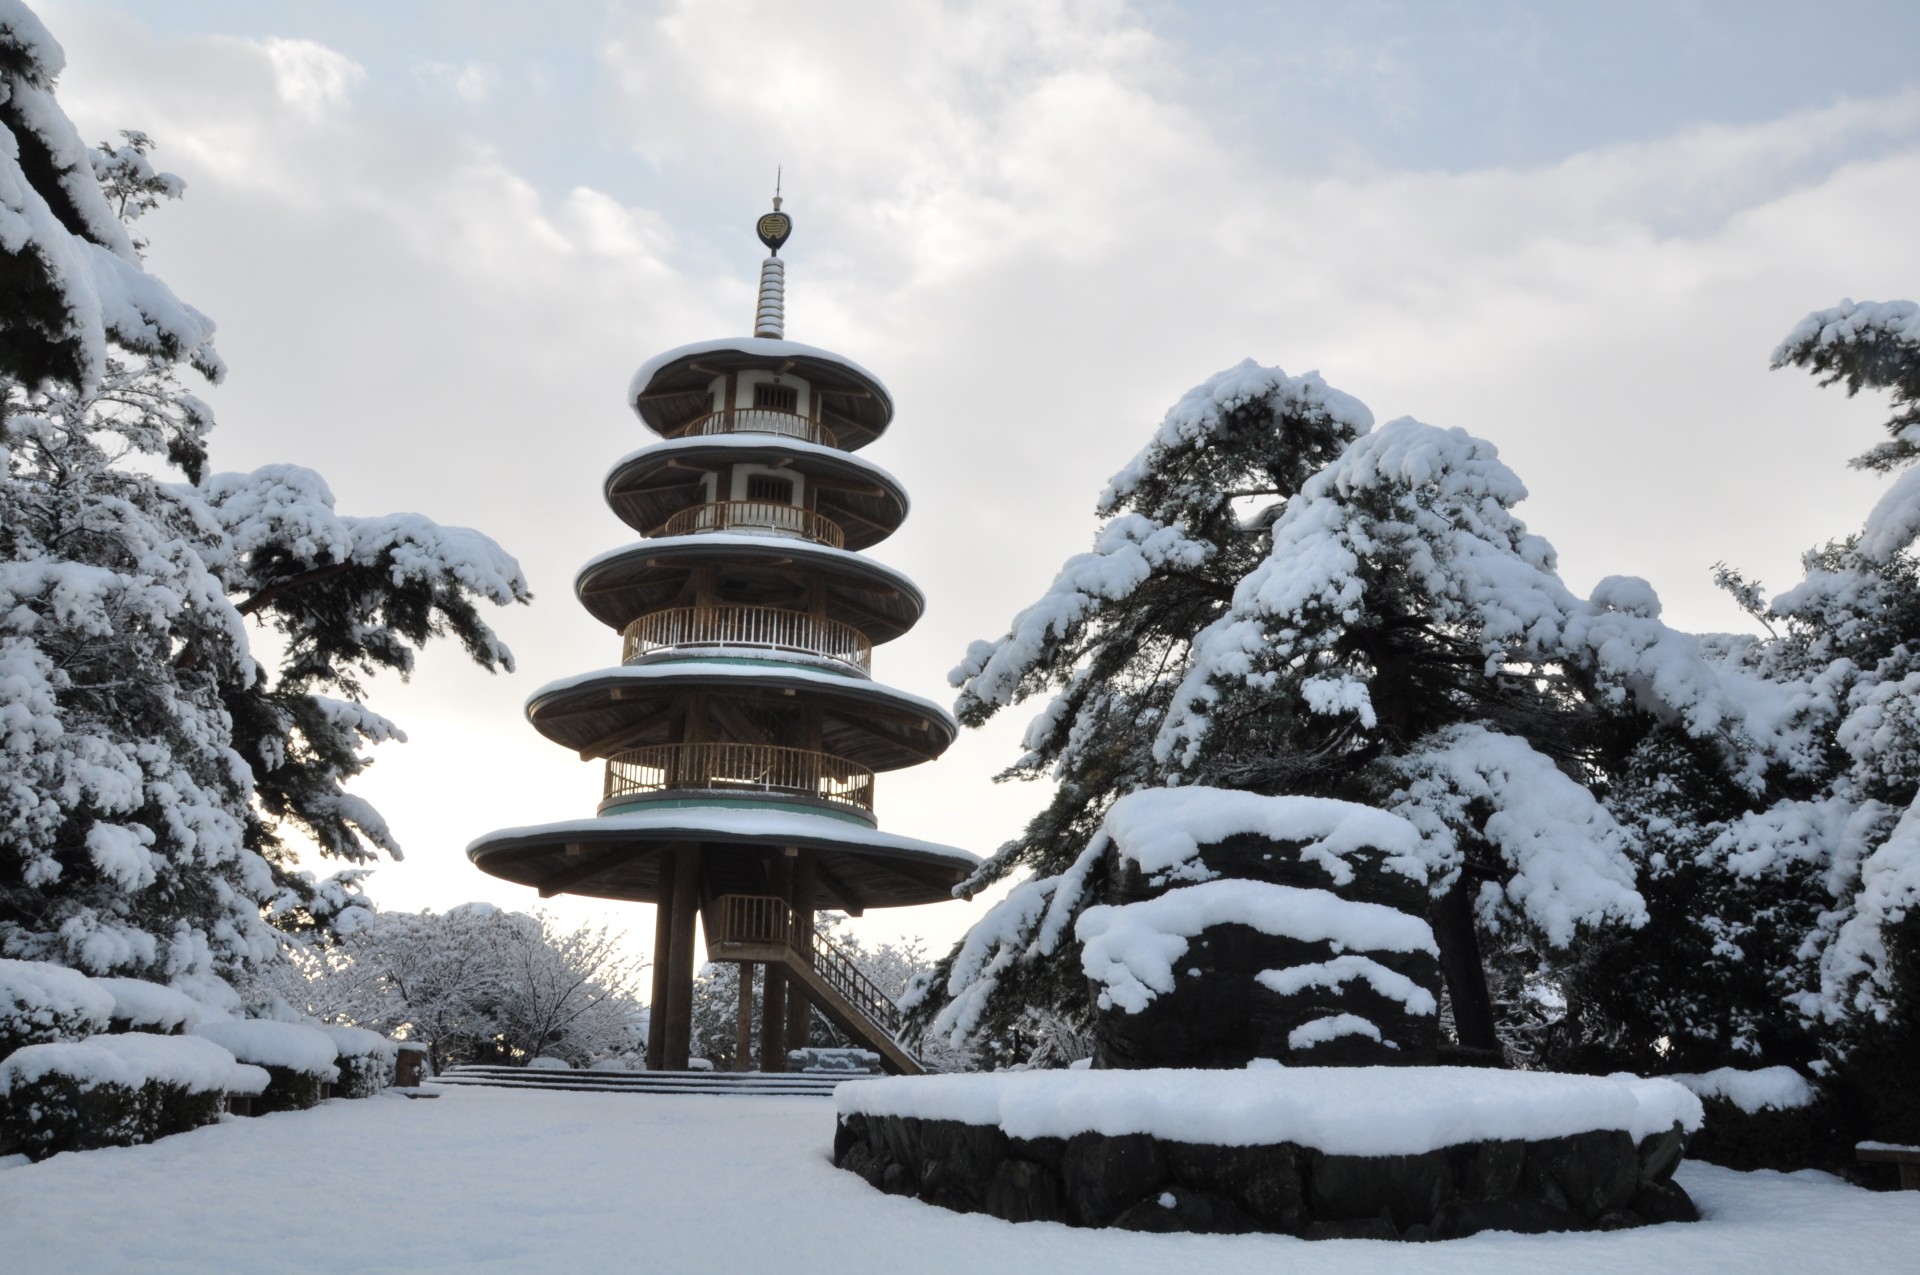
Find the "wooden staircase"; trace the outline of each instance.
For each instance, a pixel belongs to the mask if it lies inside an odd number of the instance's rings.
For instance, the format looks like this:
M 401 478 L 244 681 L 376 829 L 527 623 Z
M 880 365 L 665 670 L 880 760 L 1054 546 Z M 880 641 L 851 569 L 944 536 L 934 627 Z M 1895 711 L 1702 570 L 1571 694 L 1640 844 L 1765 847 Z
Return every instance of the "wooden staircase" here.
M 721 895 L 705 913 L 708 957 L 715 961 L 780 964 L 817 1009 L 857 1044 L 878 1054 L 889 1072 L 906 1075 L 923 1074 L 923 1065 L 898 1039 L 900 1015 L 891 998 L 881 991 L 835 943 L 815 934 L 811 925 L 790 904 L 776 896 Z

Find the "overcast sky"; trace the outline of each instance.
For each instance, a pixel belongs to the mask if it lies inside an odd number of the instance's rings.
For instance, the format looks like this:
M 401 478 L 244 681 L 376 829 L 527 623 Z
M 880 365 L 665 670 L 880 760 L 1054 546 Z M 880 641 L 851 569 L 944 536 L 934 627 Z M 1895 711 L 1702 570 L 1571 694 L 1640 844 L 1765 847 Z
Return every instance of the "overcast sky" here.
M 1490 438 L 1531 489 L 1523 516 L 1560 550 L 1563 576 L 1580 593 L 1610 573 L 1646 576 L 1683 628 L 1741 627 L 1708 578 L 1722 559 L 1784 589 L 1804 548 L 1857 527 L 1882 481 L 1844 468 L 1886 413 L 1766 362 L 1801 315 L 1841 300 L 1919 295 L 1920 7 L 1909 3 L 1271 3 L 862 0 L 500 3 L 495 0 L 44 0 L 37 7 L 69 54 L 59 98 L 89 138 L 143 128 L 189 194 L 146 224 L 153 270 L 217 321 L 231 378 L 215 392 L 214 465 L 233 470 L 286 460 L 320 469 L 350 514 L 412 510 L 489 532 L 523 561 L 538 600 L 498 619 L 521 671 L 489 678 L 446 651 L 374 698 L 412 737 L 385 749 L 360 789 L 387 813 L 409 853 L 372 887 L 390 908 L 534 900 L 467 867 L 464 844 L 491 828 L 590 814 L 599 774 L 525 726 L 520 706 L 541 683 L 617 660 L 618 642 L 572 601 L 571 577 L 586 558 L 631 538 L 597 498 L 606 467 L 650 438 L 622 404 L 631 369 L 659 349 L 749 330 L 759 250 L 751 229 L 781 164 L 789 202 L 788 336 L 848 354 L 889 382 L 900 414 L 870 455 L 909 487 L 914 515 L 875 555 L 917 579 L 931 602 L 924 623 L 876 659 L 881 680 L 948 701 L 945 675 L 972 638 L 994 636 L 1093 535 L 1092 499 L 1185 388 L 1246 357 L 1324 376 L 1387 420 L 1404 414 Z M 1015 832 L 1044 794 L 989 781 L 1016 753 L 1019 709 L 933 765 L 881 779 L 882 826 L 986 853 Z M 944 947 L 981 904 L 869 917 L 869 937 L 922 932 Z M 615 911 L 636 935 L 651 933 L 649 912 Z

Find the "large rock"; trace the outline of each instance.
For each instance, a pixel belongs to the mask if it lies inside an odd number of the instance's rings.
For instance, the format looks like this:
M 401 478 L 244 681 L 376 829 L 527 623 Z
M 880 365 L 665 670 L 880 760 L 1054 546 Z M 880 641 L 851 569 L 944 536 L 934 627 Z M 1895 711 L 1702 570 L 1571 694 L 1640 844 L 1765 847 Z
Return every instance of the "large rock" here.
M 1103 826 L 1109 837 L 1099 912 L 1118 912 L 1083 918 L 1082 935 L 1130 916 L 1139 924 L 1170 910 L 1155 901 L 1219 892 L 1244 881 L 1246 898 L 1324 899 L 1322 907 L 1296 907 L 1310 922 L 1299 926 L 1224 921 L 1182 935 L 1186 951 L 1164 972 L 1173 984 L 1117 996 L 1096 968 L 1096 945 L 1086 947 L 1096 1015 L 1096 1068 L 1236 1068 L 1263 1057 L 1299 1065 L 1425 1065 L 1437 1060 L 1441 972 L 1426 915 L 1428 896 L 1412 826 L 1385 812 L 1343 802 L 1197 789 L 1134 793 L 1117 804 Z M 1381 929 L 1365 920 L 1382 909 L 1418 928 L 1418 945 L 1334 941 L 1312 924 L 1343 909 L 1362 933 Z

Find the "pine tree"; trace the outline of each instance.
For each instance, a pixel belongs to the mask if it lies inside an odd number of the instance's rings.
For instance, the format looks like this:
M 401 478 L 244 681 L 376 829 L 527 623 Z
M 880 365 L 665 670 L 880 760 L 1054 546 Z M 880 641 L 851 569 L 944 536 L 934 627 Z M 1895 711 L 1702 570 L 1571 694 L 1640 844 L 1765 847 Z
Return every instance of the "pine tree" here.
M 106 374 L 110 345 L 168 363 L 186 361 L 216 380 L 224 370 L 211 344 L 213 324 L 142 269 L 136 243 L 121 218 L 146 210 L 138 191 L 117 209 L 102 195 L 94 160 L 54 98 L 54 81 L 64 66 L 64 52 L 36 16 L 18 0 L 0 0 L 0 125 L 12 142 L 0 151 L 0 297 L 0 375 L 30 386 L 52 379 L 90 393 Z M 110 189 L 120 195 L 139 179 L 139 164 L 121 155 L 119 172 L 109 176 Z
M 1049 1032 L 1076 1030 L 1086 1018 L 1083 978 L 1073 961 L 1029 959 L 1054 882 L 1080 858 L 1114 798 L 1165 781 L 1153 742 L 1189 662 L 1192 637 L 1228 607 L 1236 584 L 1264 553 L 1265 528 L 1305 482 L 1373 423 L 1365 407 L 1311 373 L 1297 378 L 1248 360 L 1190 390 L 1167 414 L 1148 445 L 1109 482 L 1095 508 L 1104 521 L 1090 552 L 1068 560 L 1042 599 L 1018 614 L 1003 638 L 975 643 L 950 678 L 960 690 L 956 711 L 962 723 L 979 726 L 1004 707 L 1044 695 L 1047 701 L 1026 730 L 1023 755 L 1000 779 L 1052 778 L 1058 786 L 1048 805 L 963 886 L 970 892 L 1024 870 L 1031 878 L 909 992 L 906 1006 L 915 1029 L 950 1034 L 956 1022 L 992 1055 L 1018 1062 L 1040 1045 L 1028 1007 L 1042 1008 Z M 975 989 L 960 1015 L 949 998 L 963 985 Z
M 213 416 L 172 378 L 179 359 L 217 376 L 209 323 L 140 269 L 137 249 L 116 215 L 135 216 L 183 189 L 178 178 L 152 170 L 145 136 L 85 153 L 51 95 L 60 52 L 28 12 L 0 2 L 0 81 L 20 163 L 0 170 L 0 219 L 15 214 L 21 250 L 0 260 L 0 424 L 5 460 L 0 519 L 0 952 L 164 979 L 228 977 L 275 954 L 278 941 L 262 912 L 294 928 L 361 924 L 358 866 L 325 883 L 293 870 L 289 826 L 356 866 L 398 848 L 378 814 L 344 787 L 367 763 L 361 746 L 401 734 L 364 704 L 366 674 L 383 669 L 407 674 L 420 644 L 450 634 L 485 668 L 511 668 L 510 655 L 479 617 L 475 603 L 527 600 L 518 565 L 486 537 L 409 514 L 360 519 L 337 514 L 323 479 L 299 467 L 270 466 L 248 475 L 208 474 L 205 438 Z M 277 628 L 286 654 L 271 675 L 252 658 L 246 617 Z M 171 464 L 186 482 L 155 477 Z
M 1102 500 L 1111 522 L 999 643 L 977 643 L 957 672 L 962 720 L 976 723 L 1001 705 L 1052 690 L 1010 775 L 1052 773 L 1061 785 L 1051 805 L 976 878 L 981 883 L 1023 866 L 1033 873 L 987 915 L 912 998 L 919 1027 L 969 1035 L 1013 1060 L 1033 1047 L 1017 1026 L 1027 1006 L 1071 1023 L 1085 997 L 1067 933 L 1099 870 L 1088 849 L 1111 800 L 1137 787 L 1179 783 L 1345 799 L 1396 810 L 1424 832 L 1454 1029 L 1461 1044 L 1531 1064 L 1550 1063 L 1608 1030 L 1591 1008 L 1563 1005 L 1573 975 L 1605 936 L 1645 925 L 1647 905 L 1637 888 L 1644 846 L 1601 800 L 1646 737 L 1665 729 L 1706 755 L 1716 776 L 1744 793 L 1758 784 L 1768 755 L 1747 716 L 1757 676 L 1728 669 L 1706 645 L 1661 623 L 1657 596 L 1643 581 L 1611 577 L 1581 600 L 1558 580 L 1552 549 L 1511 513 L 1526 491 L 1485 441 L 1404 418 L 1372 431 L 1365 408 L 1309 379 L 1243 365 L 1192 392 Z M 1269 502 L 1254 519 L 1235 518 L 1234 502 L 1254 494 Z

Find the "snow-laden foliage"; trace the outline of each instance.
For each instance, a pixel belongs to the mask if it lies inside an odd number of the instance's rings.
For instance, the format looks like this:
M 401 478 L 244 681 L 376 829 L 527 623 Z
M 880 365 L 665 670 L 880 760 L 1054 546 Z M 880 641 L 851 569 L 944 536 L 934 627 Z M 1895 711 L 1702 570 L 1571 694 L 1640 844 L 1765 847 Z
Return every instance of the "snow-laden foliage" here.
M 26 1045 L 77 1039 L 106 1030 L 114 1013 L 115 998 L 105 989 L 77 971 L 49 963 L 0 959 L 0 1057 Z
M 1095 510 L 1104 519 L 1090 552 L 1067 562 L 1039 601 L 1019 613 L 1001 638 L 974 643 L 950 677 L 959 689 L 956 714 L 975 726 L 1006 706 L 1037 699 L 1042 704 L 1025 733 L 1025 753 L 1004 777 L 1053 778 L 1059 783 L 1051 804 L 962 887 L 969 893 L 1022 870 L 1050 878 L 1078 861 L 1115 796 L 1162 781 L 1151 743 L 1188 663 L 1191 637 L 1225 609 L 1239 580 L 1264 553 L 1262 530 L 1312 475 L 1373 423 L 1365 407 L 1312 374 L 1294 376 L 1249 360 L 1194 387 L 1169 411 L 1144 449 L 1103 489 Z M 1021 891 L 1018 903 L 997 910 L 930 980 L 911 1011 L 920 1029 L 940 1017 L 943 1040 L 960 1024 L 980 1042 L 1002 1029 L 1013 1043 L 994 1057 L 1017 1062 L 1033 1050 L 1070 1051 L 1086 1020 L 1071 963 L 1022 961 L 1045 908 Z M 976 971 L 960 1005 L 947 1006 L 951 967 Z M 1016 1021 L 1042 1025 L 1029 1034 Z
M 1834 742 L 1822 727 L 1845 703 L 1845 675 L 1790 679 L 1750 641 L 1700 638 L 1668 627 L 1646 581 L 1608 576 L 1582 599 L 1559 579 L 1553 549 L 1515 514 L 1527 490 L 1488 441 L 1405 418 L 1371 430 L 1364 408 L 1318 382 L 1244 364 L 1190 393 L 1102 497 L 1103 526 L 1092 553 L 1070 560 L 1042 601 L 1019 613 L 1006 637 L 974 646 L 955 674 L 963 720 L 978 722 L 1000 706 L 1050 691 L 1011 775 L 1057 778 L 1055 801 L 968 884 L 975 889 L 1022 866 L 1033 873 L 947 957 L 914 1014 L 922 1028 L 981 1040 L 1008 1028 L 1022 1001 L 1068 1016 L 1083 992 L 1062 970 L 1072 919 L 1098 888 L 1102 815 L 1125 793 L 1166 784 L 1352 800 L 1403 814 L 1422 834 L 1411 852 L 1430 884 L 1450 995 L 1442 1017 L 1463 1044 L 1538 1062 L 1619 1038 L 1620 1028 L 1595 1006 L 1620 992 L 1581 982 L 1650 923 L 1649 881 L 1675 898 L 1699 873 L 1673 851 L 1678 799 L 1655 789 L 1656 763 L 1683 764 L 1730 818 L 1765 805 L 1776 785 L 1805 785 L 1825 767 Z M 1726 1047 L 1755 1035 L 1697 997 L 1676 959 L 1664 1021 L 1691 1020 Z M 1712 920 L 1679 924 L 1688 952 L 1730 966 L 1741 947 L 1731 896 Z M 1897 705 L 1853 734 L 1903 732 Z M 1252 518 L 1231 512 L 1249 496 L 1268 501 Z M 1196 830 L 1220 812 L 1196 801 Z M 1714 832 L 1688 843 L 1704 855 Z
M 364 746 L 404 736 L 361 701 L 369 670 L 410 671 L 416 647 L 442 632 L 456 636 L 485 667 L 510 667 L 510 656 L 475 612 L 476 599 L 504 602 L 527 594 L 514 563 L 485 537 L 409 515 L 372 519 L 340 516 L 319 476 L 283 465 L 244 475 L 199 476 L 209 415 L 157 365 L 114 362 L 95 396 L 14 388 L 5 405 L 9 468 L 0 495 L 0 720 L 8 763 L 0 811 L 0 947 L 89 969 L 175 976 L 210 964 L 224 969 L 270 957 L 275 941 L 260 919 L 265 904 L 294 926 L 322 925 L 355 907 L 354 879 L 322 887 L 287 868 L 283 828 L 293 827 L 328 853 L 359 862 L 400 850 L 383 819 L 343 786 L 369 763 Z M 271 674 L 253 659 L 244 618 L 250 615 L 282 632 L 282 664 Z M 129 462 L 139 457 L 175 459 L 199 482 L 164 484 Z
M 260 1006 L 286 1016 L 363 1028 L 427 1045 L 436 1068 L 473 1061 L 520 1063 L 545 1054 L 578 1066 L 630 1052 L 644 1043 L 643 965 L 625 951 L 621 934 L 604 926 L 561 927 L 550 915 L 507 912 L 482 904 L 466 904 L 443 913 L 378 912 L 356 931 L 329 945 L 313 944 L 296 949 L 288 962 L 263 970 L 249 987 Z
M 109 151 L 110 164 L 101 169 L 54 98 L 54 81 L 64 67 L 64 52 L 36 16 L 19 0 L 0 0 L 0 205 L 0 279 L 4 279 L 7 303 L 0 315 L 0 375 L 33 385 L 51 377 L 90 392 L 106 373 L 111 346 L 172 361 L 188 361 L 216 380 L 224 369 L 211 345 L 214 325 L 142 268 L 137 245 L 120 218 L 143 211 L 138 194 L 111 204 L 108 197 L 164 180 L 169 195 L 181 189 L 177 178 L 152 173 L 137 142 L 130 141 L 131 157 Z
M 1570 947 L 1580 926 L 1615 922 L 1638 928 L 1647 918 L 1644 902 L 1635 888 L 1635 869 L 1628 852 L 1631 837 L 1585 786 L 1571 778 L 1523 740 L 1468 723 L 1435 732 L 1414 751 L 1390 763 L 1405 783 L 1387 803 L 1425 833 L 1429 867 L 1443 891 L 1462 868 L 1461 840 L 1478 836 L 1498 853 L 1505 869 L 1501 879 L 1485 881 L 1475 901 L 1484 926 L 1497 931 L 1510 914 L 1518 913 L 1556 948 Z
M 400 851 L 388 826 L 345 785 L 369 763 L 364 746 L 404 736 L 363 701 L 369 672 L 410 672 L 417 648 L 436 636 L 453 636 L 484 668 L 511 668 L 510 655 L 477 613 L 477 604 L 527 600 L 515 562 L 484 536 L 407 513 L 366 519 L 339 514 L 321 477 L 292 465 L 208 476 L 206 441 L 212 413 L 173 379 L 176 359 L 215 375 L 208 324 L 143 272 L 122 222 L 178 194 L 182 183 L 150 166 L 151 141 L 136 132 L 89 155 L 51 97 L 60 52 L 30 13 L 7 0 L 0 4 L 0 121 L 11 131 L 12 151 L 0 158 L 0 272 L 8 272 L 7 314 L 0 316 L 0 827 L 0 953 L 201 987 L 275 955 L 282 929 L 350 929 L 365 919 L 358 867 L 323 883 L 293 869 L 289 832 L 355 864 Z M 249 645 L 247 618 L 278 631 L 281 664 L 262 668 Z
M 1772 353 L 1773 367 L 1798 366 L 1819 376 L 1823 384 L 1844 383 L 1850 397 L 1864 388 L 1888 390 L 1895 412 L 1886 423 L 1889 439 L 1855 459 L 1856 467 L 1883 472 L 1903 469 L 1920 456 L 1920 305 L 1908 300 L 1856 303 L 1848 298 L 1835 307 L 1813 312 L 1800 321 Z

